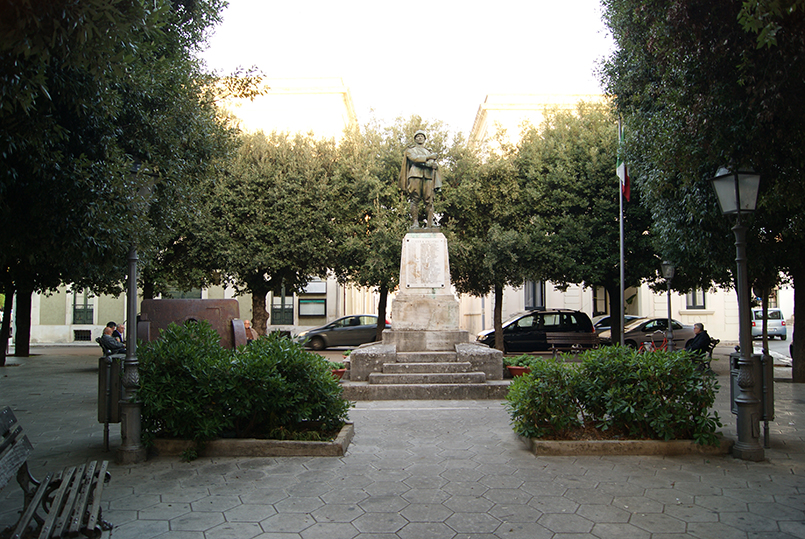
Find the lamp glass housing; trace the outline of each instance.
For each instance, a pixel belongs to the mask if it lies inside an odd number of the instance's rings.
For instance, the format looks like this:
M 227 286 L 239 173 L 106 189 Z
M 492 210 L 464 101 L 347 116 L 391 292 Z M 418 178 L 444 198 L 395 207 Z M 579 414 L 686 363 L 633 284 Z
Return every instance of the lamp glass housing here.
M 664 261 L 661 265 L 662 270 L 662 274 L 665 279 L 673 279 L 675 272 L 675 267 L 673 263 L 668 261 Z
M 718 198 L 719 204 L 724 215 L 754 211 L 756 207 L 760 176 L 752 171 L 742 171 L 734 172 L 722 167 L 718 171 L 712 182 Z

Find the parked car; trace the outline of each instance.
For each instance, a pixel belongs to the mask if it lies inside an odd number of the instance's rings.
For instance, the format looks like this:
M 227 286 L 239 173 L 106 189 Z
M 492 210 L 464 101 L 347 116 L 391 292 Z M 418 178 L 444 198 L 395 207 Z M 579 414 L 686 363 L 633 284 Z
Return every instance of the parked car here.
M 600 332 L 611 329 L 610 315 L 601 315 L 593 318 L 592 321 L 596 332 Z M 624 325 L 627 325 L 631 322 L 642 317 L 631 315 L 624 315 Z
M 641 318 L 626 324 L 624 332 L 624 345 L 636 348 L 645 342 L 652 342 L 657 346 L 661 346 L 668 326 L 668 318 L 653 318 L 649 319 Z M 677 321 L 672 319 L 672 328 L 674 335 L 674 350 L 684 349 L 686 342 L 694 337 L 693 325 L 684 325 Z M 602 344 L 612 344 L 611 330 L 605 330 L 599 334 Z
M 592 322 L 587 314 L 579 311 L 562 309 L 549 309 L 547 310 L 536 310 L 518 314 L 503 323 L 504 352 L 530 352 L 550 350 L 546 335 L 550 332 L 561 332 L 565 334 L 579 333 L 594 334 Z M 477 342 L 491 346 L 495 345 L 495 333 L 494 328 L 480 332 L 477 336 Z
M 767 311 L 767 334 L 770 339 L 776 336 L 785 341 L 787 338 L 787 330 L 785 322 L 785 318 L 780 309 L 770 307 Z M 752 322 L 752 339 L 761 338 L 763 329 L 763 313 L 762 308 L 752 310 L 751 316 Z
M 356 346 L 366 343 L 374 342 L 376 337 L 377 315 L 352 315 L 343 317 L 321 327 L 303 331 L 296 336 L 297 342 L 303 342 L 305 346 L 314 350 L 322 350 L 329 347 L 340 346 Z M 385 324 L 386 329 L 391 327 L 388 319 Z

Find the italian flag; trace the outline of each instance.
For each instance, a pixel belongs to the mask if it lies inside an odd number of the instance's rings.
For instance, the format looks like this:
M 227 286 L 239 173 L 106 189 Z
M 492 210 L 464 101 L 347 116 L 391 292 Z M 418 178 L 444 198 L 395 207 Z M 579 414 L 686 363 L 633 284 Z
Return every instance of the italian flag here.
M 629 203 L 630 199 L 630 180 L 626 163 L 622 160 L 623 146 L 623 137 L 622 128 L 619 121 L 619 143 L 617 159 L 617 174 L 620 179 L 621 188 L 624 197 Z

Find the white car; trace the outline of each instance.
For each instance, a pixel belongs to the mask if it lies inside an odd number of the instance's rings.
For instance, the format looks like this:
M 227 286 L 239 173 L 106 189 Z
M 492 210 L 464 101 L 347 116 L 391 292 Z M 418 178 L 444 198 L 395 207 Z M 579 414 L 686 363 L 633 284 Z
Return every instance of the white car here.
M 785 321 L 785 317 L 780 309 L 776 308 L 769 308 L 767 315 L 767 333 L 769 338 L 778 337 L 784 341 L 787 339 L 787 330 Z M 752 321 L 752 338 L 761 338 L 763 330 L 763 312 L 761 308 L 752 309 L 751 317 Z

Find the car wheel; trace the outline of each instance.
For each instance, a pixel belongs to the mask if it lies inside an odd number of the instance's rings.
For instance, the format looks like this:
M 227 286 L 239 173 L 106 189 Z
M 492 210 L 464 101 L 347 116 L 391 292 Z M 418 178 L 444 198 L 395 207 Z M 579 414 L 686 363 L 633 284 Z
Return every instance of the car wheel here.
M 636 342 L 630 340 L 626 340 L 624 343 L 625 346 L 636 350 L 637 346 Z
M 313 350 L 320 351 L 324 349 L 325 349 L 325 343 L 322 337 L 313 337 L 310 341 L 310 346 Z
M 780 338 L 783 342 L 784 341 L 787 339 L 787 335 L 781 335 Z

